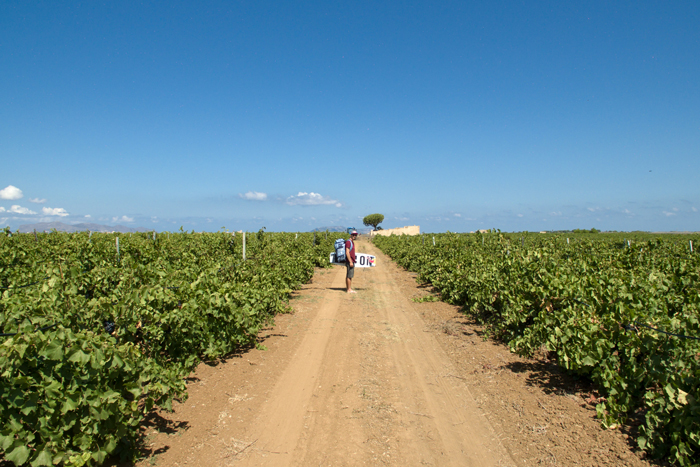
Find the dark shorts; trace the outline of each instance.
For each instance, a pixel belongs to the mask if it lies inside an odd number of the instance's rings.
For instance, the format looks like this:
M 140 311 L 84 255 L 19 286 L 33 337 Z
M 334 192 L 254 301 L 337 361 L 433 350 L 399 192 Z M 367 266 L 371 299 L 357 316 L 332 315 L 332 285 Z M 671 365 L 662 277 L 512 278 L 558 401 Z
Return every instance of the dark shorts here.
M 350 279 L 351 279 L 354 277 L 354 273 L 355 267 L 353 266 L 351 267 L 348 262 L 345 263 L 347 271 L 346 277 Z

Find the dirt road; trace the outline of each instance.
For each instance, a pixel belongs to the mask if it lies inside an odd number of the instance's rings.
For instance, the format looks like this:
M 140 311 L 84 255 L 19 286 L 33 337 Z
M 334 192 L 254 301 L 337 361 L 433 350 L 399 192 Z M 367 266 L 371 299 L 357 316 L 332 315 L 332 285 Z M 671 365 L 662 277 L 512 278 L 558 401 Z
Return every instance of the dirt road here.
M 570 381 L 547 362 L 522 360 L 502 347 L 479 338 L 479 328 L 466 320 L 455 308 L 440 302 L 417 303 L 411 299 L 430 292 L 418 286 L 411 274 L 399 269 L 369 242 L 360 241 L 358 251 L 378 255 L 378 267 L 357 270 L 354 285 L 358 294 L 344 293 L 344 267 L 317 271 L 312 283 L 305 286 L 290 303 L 295 313 L 281 316 L 263 335 L 264 350 L 255 348 L 216 365 L 200 365 L 189 384 L 190 398 L 149 426 L 151 450 L 143 465 L 177 466 L 350 466 L 369 465 L 424 466 L 604 465 L 647 465 L 631 451 L 623 433 L 600 430 L 589 403 L 596 395 L 575 381 Z

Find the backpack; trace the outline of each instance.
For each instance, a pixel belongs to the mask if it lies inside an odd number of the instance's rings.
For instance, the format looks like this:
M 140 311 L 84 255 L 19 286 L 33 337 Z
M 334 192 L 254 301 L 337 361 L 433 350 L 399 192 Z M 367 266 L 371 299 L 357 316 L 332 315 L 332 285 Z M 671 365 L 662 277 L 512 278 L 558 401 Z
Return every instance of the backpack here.
M 345 240 L 341 238 L 342 239 L 337 239 L 334 244 L 336 259 L 337 262 L 345 262 L 346 260 L 345 244 Z

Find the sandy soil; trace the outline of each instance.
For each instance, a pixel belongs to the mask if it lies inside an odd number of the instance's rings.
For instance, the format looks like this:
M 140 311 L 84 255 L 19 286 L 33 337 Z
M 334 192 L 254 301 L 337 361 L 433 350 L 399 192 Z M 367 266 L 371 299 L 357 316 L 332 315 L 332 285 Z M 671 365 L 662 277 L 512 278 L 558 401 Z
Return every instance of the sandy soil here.
M 145 425 L 148 447 L 139 466 L 358 466 L 362 465 L 431 466 L 623 465 L 628 466 L 650 465 L 634 452 L 632 440 L 618 430 L 603 430 L 594 415 L 595 391 L 591 387 L 560 372 L 557 366 L 543 359 L 527 360 L 510 353 L 505 346 L 485 340 L 481 329 L 452 306 L 439 302 L 417 302 L 411 300 L 431 294 L 430 289 L 416 283 L 415 276 L 397 267 L 368 241 L 358 241 L 358 251 L 377 255 L 377 268 L 357 269 L 354 284 L 357 294 L 344 293 L 345 268 L 317 271 L 313 279 L 289 303 L 295 312 L 277 317 L 275 325 L 261 334 L 262 349 L 250 349 L 219 363 L 200 365 L 189 382 L 189 400 L 176 405 L 173 413 L 154 414 Z

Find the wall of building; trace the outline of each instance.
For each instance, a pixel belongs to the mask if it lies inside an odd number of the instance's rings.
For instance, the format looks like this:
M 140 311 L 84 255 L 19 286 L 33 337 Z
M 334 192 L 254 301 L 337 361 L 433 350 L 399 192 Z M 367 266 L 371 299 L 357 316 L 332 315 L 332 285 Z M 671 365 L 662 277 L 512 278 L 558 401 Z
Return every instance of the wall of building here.
M 406 226 L 404 227 L 398 228 L 373 231 L 370 232 L 370 236 L 374 236 L 379 235 L 383 236 L 398 235 L 420 235 L 420 226 Z

